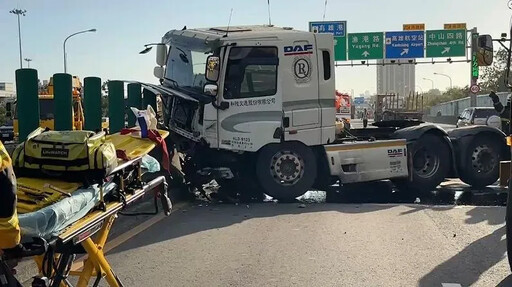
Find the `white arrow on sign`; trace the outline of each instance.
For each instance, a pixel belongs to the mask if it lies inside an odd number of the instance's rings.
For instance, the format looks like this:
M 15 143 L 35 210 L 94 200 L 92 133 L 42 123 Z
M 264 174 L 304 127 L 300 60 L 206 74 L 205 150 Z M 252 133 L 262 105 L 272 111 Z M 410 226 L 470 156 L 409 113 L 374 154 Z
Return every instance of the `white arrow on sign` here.
M 450 52 L 451 48 L 452 47 L 445 47 L 443 51 L 440 53 L 444 55 L 445 54 Z
M 403 56 L 408 54 L 409 52 L 409 48 L 404 48 L 400 55 Z
M 367 51 L 364 51 L 362 54 L 362 56 L 367 57 L 371 54 Z

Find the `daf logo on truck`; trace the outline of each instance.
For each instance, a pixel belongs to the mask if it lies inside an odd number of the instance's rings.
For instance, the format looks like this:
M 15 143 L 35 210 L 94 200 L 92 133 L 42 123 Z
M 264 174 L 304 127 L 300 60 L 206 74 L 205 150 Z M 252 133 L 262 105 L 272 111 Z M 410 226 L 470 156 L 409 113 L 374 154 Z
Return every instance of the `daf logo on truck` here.
M 399 149 L 388 149 L 388 157 L 393 157 L 391 158 L 397 157 L 406 156 L 406 150 L 401 148 L 397 148 Z
M 313 54 L 313 45 L 311 44 L 307 44 L 305 45 L 285 46 L 284 49 L 284 54 L 285 56 L 300 55 L 306 55 Z

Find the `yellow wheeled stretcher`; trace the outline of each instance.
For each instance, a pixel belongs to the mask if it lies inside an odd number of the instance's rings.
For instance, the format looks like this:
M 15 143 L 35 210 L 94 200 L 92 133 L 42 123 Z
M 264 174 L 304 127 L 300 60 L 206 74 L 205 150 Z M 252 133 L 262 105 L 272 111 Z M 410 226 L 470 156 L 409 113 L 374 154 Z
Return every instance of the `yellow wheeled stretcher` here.
M 78 276 L 77 286 L 88 286 L 91 278 L 95 278 L 93 286 L 97 286 L 103 277 L 110 286 L 124 286 L 114 273 L 106 258 L 103 250 L 113 223 L 119 212 L 151 191 L 155 192 L 155 206 L 158 211 L 156 204 L 156 195 L 160 197 L 163 209 L 166 215 L 170 214 L 172 205 L 167 195 L 167 184 L 164 176 L 159 176 L 148 182 L 143 182 L 142 175 L 143 157 L 156 147 L 157 143 L 149 139 L 142 139 L 136 134 L 121 134 L 117 133 L 107 137 L 122 155 L 118 165 L 104 178 L 104 183 L 99 185 L 101 197 L 98 204 L 81 218 L 49 237 L 36 237 L 29 240 L 23 237 L 23 227 L 21 223 L 23 248 L 4 251 L 0 263 L 4 264 L 10 260 L 33 255 L 39 270 L 39 275 L 35 277 L 32 286 L 73 286 L 68 278 L 70 276 Z M 54 180 L 44 180 L 32 178 L 18 178 L 18 185 L 18 207 L 19 213 L 31 212 L 34 206 L 47 204 L 24 199 L 20 194 L 39 195 L 46 200 L 51 201 L 65 200 L 70 197 L 80 188 L 80 184 Z M 71 267 L 78 254 L 88 254 L 81 270 L 71 272 Z M 0 286 L 22 286 L 8 281 L 9 274 L 0 273 Z M 168 131 L 158 131 L 162 139 L 168 136 Z M 111 189 L 110 193 L 103 194 L 107 187 Z

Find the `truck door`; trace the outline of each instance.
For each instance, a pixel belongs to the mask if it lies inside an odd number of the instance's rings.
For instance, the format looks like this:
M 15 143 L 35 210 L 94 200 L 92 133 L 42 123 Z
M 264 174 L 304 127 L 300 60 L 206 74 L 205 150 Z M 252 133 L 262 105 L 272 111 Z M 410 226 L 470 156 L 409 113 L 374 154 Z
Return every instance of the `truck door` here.
M 282 109 L 281 88 L 278 79 L 278 48 L 274 46 L 251 46 L 238 43 L 237 47 L 227 47 L 223 62 L 224 72 L 219 82 L 219 91 L 218 102 L 222 107 L 218 109 L 218 140 L 219 148 L 231 150 L 256 151 L 266 144 L 280 141 L 280 132 L 283 115 Z

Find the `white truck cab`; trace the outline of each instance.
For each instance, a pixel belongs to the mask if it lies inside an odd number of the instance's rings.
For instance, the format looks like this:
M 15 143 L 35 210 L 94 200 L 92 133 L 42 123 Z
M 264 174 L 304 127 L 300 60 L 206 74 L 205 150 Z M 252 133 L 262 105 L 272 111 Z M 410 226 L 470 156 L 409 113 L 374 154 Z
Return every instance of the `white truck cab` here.
M 206 84 L 210 95 L 215 96 L 214 105 L 205 106 L 203 130 L 199 131 L 212 147 L 218 147 L 226 150 L 257 151 L 268 143 L 279 143 L 283 136 L 285 141 L 299 141 L 307 145 L 320 145 L 333 142 L 335 138 L 335 126 L 332 120 L 335 114 L 333 91 L 335 83 L 334 71 L 333 44 L 332 36 L 266 26 L 239 27 L 177 30 L 170 31 L 163 37 L 162 42 L 170 47 L 163 77 L 163 84 L 202 92 Z M 209 80 L 205 77 L 208 73 L 213 74 Z
M 279 199 L 291 199 L 303 194 L 316 183 L 322 185 L 334 177 L 346 183 L 377 180 L 387 178 L 404 177 L 408 175 L 406 144 L 404 140 L 336 144 L 335 125 L 335 80 L 333 36 L 270 26 L 243 26 L 197 29 L 171 30 L 164 35 L 157 51 L 157 64 L 154 73 L 160 80 L 161 86 L 146 85 L 145 87 L 161 95 L 164 106 L 165 123 L 172 133 L 172 138 L 178 149 L 186 155 L 183 168 L 192 181 L 198 179 L 197 175 L 214 177 L 220 181 L 251 180 L 268 194 Z

